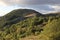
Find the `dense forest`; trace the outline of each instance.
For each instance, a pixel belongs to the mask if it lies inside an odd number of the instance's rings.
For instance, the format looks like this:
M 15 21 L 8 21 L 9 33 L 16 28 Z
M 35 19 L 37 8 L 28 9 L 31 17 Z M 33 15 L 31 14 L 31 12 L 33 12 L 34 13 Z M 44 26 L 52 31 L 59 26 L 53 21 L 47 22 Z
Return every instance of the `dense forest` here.
M 0 18 L 0 40 L 60 40 L 60 13 L 56 12 L 58 13 L 55 13 L 43 14 L 31 9 L 17 9 L 15 10 L 14 10 L 5 15 L 1 17 Z

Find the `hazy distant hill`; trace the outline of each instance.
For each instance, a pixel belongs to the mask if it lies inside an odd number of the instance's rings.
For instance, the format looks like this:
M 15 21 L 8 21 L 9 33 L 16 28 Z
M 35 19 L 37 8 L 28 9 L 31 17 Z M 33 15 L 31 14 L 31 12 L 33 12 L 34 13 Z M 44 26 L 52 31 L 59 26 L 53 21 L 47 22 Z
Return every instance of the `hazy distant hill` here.
M 53 13 L 49 14 L 43 14 L 31 9 L 17 9 L 15 10 L 14 10 L 8 13 L 7 15 L 0 17 L 0 40 L 31 40 L 29 39 L 34 40 L 60 40 L 60 13 L 56 13 L 52 14 Z

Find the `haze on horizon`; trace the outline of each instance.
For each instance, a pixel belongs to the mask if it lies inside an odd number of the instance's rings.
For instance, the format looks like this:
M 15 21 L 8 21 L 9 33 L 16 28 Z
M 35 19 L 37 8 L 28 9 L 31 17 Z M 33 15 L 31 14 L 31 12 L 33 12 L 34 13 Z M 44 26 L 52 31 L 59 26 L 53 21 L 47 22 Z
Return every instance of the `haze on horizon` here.
M 36 10 L 39 12 L 44 13 L 55 12 L 60 11 L 60 0 L 0 0 L 0 16 L 2 16 L 15 9 L 23 8 L 24 10 L 24 8 Z

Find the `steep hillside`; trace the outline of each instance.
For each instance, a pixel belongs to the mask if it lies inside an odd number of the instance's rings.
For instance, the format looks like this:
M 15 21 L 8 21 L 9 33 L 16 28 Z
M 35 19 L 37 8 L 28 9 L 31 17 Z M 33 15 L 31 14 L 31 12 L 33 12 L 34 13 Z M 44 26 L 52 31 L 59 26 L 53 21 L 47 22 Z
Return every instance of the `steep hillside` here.
M 18 10 L 14 10 L 7 14 L 7 15 L 0 17 L 0 40 L 60 40 L 60 14 L 59 13 L 51 14 L 45 14 L 45 15 L 38 12 L 34 10 L 28 9 L 16 9 Z

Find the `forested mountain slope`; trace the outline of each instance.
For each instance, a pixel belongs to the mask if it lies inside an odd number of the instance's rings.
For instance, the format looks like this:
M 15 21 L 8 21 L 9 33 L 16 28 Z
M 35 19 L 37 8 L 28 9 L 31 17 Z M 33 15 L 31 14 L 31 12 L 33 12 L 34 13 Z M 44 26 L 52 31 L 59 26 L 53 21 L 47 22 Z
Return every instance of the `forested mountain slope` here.
M 34 40 L 60 40 L 60 13 L 49 14 L 45 14 L 45 15 L 38 12 L 34 10 L 30 9 L 18 9 L 11 11 L 11 12 L 4 16 L 0 17 L 0 40 L 31 40 L 29 39 Z

